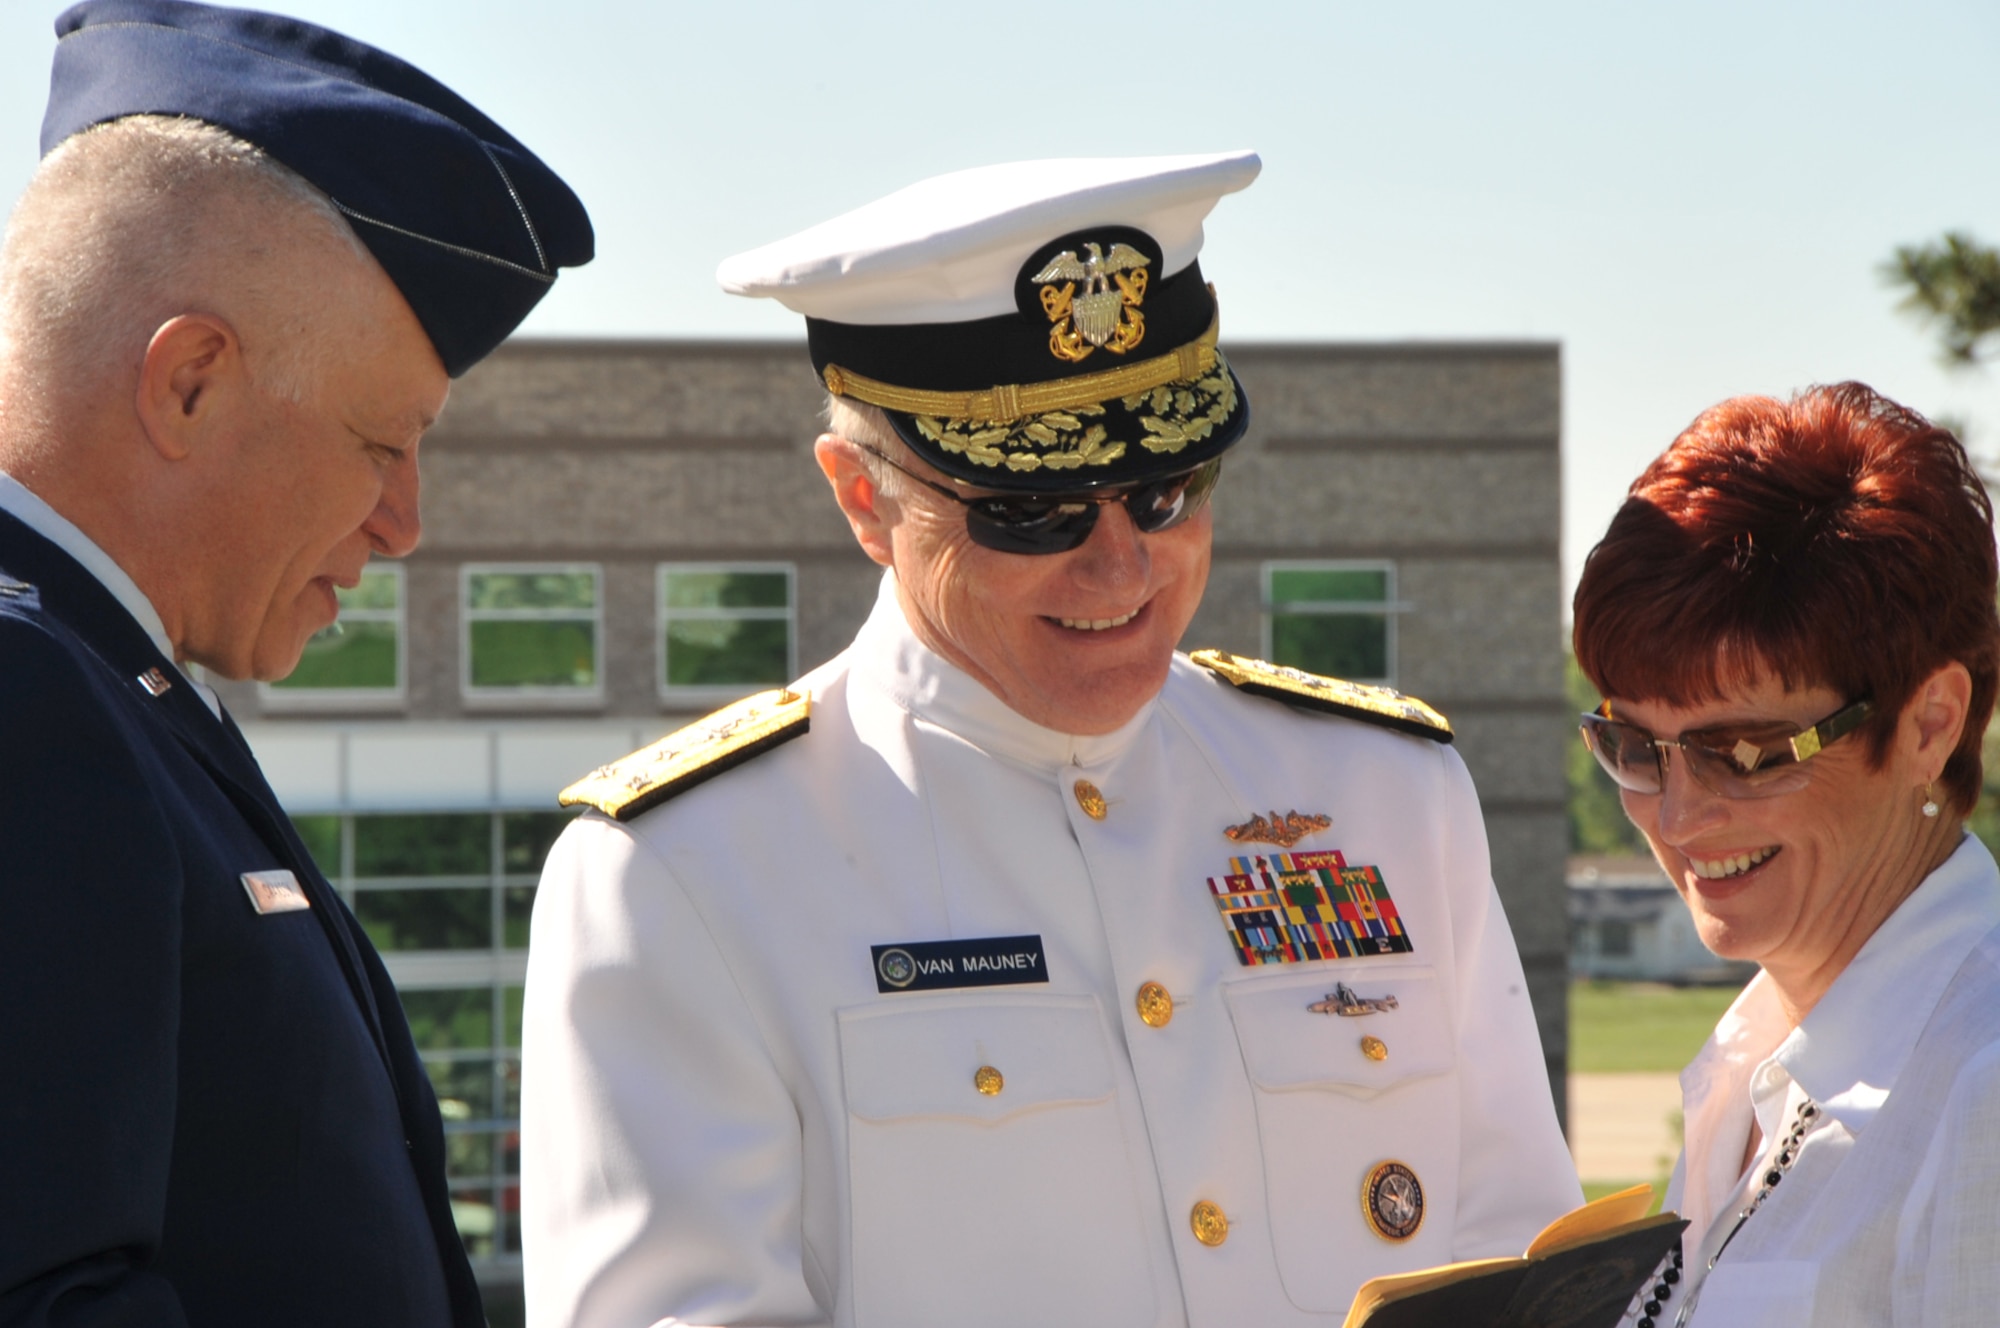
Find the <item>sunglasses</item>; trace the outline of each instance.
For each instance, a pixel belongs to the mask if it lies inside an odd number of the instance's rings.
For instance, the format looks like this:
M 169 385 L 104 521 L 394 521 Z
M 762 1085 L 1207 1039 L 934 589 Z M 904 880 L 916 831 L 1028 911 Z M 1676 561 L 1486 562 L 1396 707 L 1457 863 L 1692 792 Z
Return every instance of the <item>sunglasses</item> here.
M 1122 502 L 1139 533 L 1160 533 L 1189 520 L 1207 504 L 1218 479 L 1222 459 L 1218 456 L 1195 468 L 1141 483 L 1076 494 L 1052 495 L 998 495 L 970 498 L 917 474 L 877 449 L 861 443 L 855 444 L 918 483 L 965 507 L 967 534 L 974 544 L 997 551 L 1034 556 L 1067 552 L 1082 546 L 1090 536 L 1103 503 Z
M 1748 799 L 1776 796 L 1805 788 L 1812 775 L 1805 763 L 1825 747 L 1859 728 L 1873 711 L 1870 700 L 1854 702 L 1806 729 L 1785 723 L 1729 726 L 1683 732 L 1678 739 L 1663 739 L 1643 729 L 1610 718 L 1608 701 L 1601 709 L 1582 715 L 1582 738 L 1598 762 L 1621 788 L 1644 795 L 1658 795 L 1665 785 L 1668 748 L 1678 749 L 1689 773 L 1702 788 L 1723 798 Z

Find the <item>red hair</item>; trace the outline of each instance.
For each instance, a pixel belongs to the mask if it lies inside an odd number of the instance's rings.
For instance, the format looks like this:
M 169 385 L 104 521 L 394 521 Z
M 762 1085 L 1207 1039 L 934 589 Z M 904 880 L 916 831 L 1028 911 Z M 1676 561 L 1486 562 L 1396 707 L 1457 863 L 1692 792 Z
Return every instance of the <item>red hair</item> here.
M 1971 704 L 1962 735 L 1939 780 L 1952 807 L 1969 814 L 1981 790 L 1981 745 L 2000 675 L 2000 616 L 1996 616 L 1996 555 L 1990 498 L 1953 434 L 1857 382 L 1810 388 L 1786 403 L 1766 397 L 1736 397 L 1703 412 L 1641 476 L 1586 563 L 1573 602 L 1573 643 L 1580 667 L 1604 696 L 1685 705 L 1724 698 L 1727 690 L 1769 675 L 1791 690 L 1823 685 L 1850 700 L 1872 698 L 1876 711 L 1861 734 L 1876 769 L 1885 760 L 1899 715 L 1921 681 L 1951 661 L 1960 662 L 1972 676 Z

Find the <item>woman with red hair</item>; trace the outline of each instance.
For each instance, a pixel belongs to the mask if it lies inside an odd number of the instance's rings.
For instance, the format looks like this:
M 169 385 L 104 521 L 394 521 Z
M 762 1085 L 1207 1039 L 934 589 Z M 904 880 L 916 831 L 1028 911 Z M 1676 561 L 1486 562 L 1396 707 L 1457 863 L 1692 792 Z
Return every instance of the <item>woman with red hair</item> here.
M 1705 412 L 1641 475 L 1586 565 L 1573 605 L 1576 657 L 1606 702 L 1584 718 L 1583 735 L 1682 897 L 1709 949 L 1760 967 L 1682 1078 L 1686 1142 L 1667 1200 L 1688 1219 L 1682 1268 L 1662 1274 L 1639 1324 L 1959 1325 L 2000 1315 L 2000 869 L 1963 824 L 1982 788 L 1981 745 L 2000 676 L 1993 513 L 1984 487 L 1952 434 L 1855 382 L 1776 399 L 1734 398 Z

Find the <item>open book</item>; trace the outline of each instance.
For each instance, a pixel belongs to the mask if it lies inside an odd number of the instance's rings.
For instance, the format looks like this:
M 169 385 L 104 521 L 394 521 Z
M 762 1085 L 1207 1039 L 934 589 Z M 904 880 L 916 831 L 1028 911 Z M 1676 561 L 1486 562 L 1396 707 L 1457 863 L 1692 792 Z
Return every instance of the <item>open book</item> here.
M 1651 1186 L 1641 1185 L 1595 1200 L 1556 1219 L 1537 1236 L 1523 1257 L 1475 1260 L 1371 1279 L 1358 1289 L 1344 1328 L 1591 1328 L 1613 1328 L 1688 1224 L 1671 1211 L 1645 1217 L 1652 1200 Z

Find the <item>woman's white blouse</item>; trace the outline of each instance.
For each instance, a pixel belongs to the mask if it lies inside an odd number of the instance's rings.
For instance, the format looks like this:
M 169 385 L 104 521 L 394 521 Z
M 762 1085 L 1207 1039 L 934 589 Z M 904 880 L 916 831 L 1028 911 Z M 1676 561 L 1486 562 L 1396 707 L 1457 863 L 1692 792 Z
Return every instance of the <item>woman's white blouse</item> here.
M 1872 936 L 1799 1027 L 1787 1030 L 1772 983 L 1760 972 L 1725 1015 L 1682 1079 L 1686 1140 L 1666 1201 L 1692 1222 L 1685 1236 L 1687 1282 L 1665 1313 L 1673 1315 L 1737 1220 L 1764 1162 L 1740 1169 L 1753 1112 L 1767 1141 L 1787 1128 L 1789 1104 L 1802 1094 L 1820 1102 L 1828 1119 L 1808 1136 L 1789 1174 L 1735 1236 L 1702 1289 L 1692 1328 L 1895 1325 L 1951 1326 L 1991 1322 L 2000 1314 L 2000 871 L 1981 842 L 1969 836 Z

